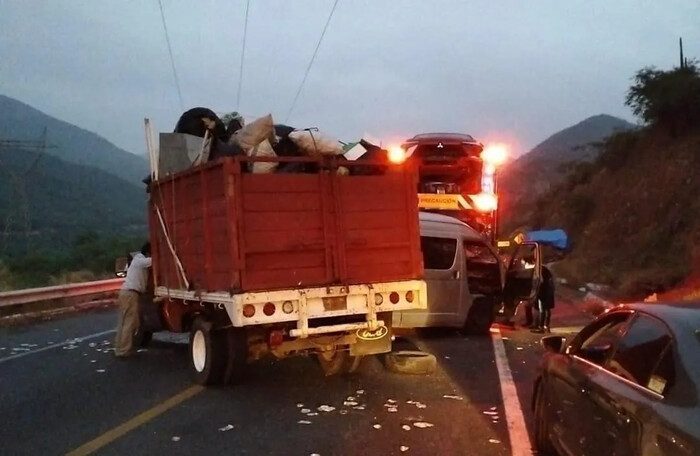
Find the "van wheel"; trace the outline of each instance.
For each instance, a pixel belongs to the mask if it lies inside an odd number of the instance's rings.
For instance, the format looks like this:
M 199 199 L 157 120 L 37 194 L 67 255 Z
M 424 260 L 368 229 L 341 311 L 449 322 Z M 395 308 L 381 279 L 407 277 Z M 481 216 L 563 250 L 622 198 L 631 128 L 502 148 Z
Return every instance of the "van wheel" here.
M 236 384 L 242 381 L 246 373 L 248 353 L 247 336 L 246 332 L 244 328 L 238 328 L 232 327 L 224 330 L 226 345 L 226 363 L 223 378 L 223 384 Z
M 491 326 L 494 320 L 494 310 L 493 299 L 489 297 L 481 297 L 475 299 L 471 306 L 463 329 L 466 334 L 477 335 L 489 335 Z
M 362 360 L 362 356 L 351 356 L 348 351 L 333 350 L 331 351 L 325 351 L 317 354 L 317 359 L 323 371 L 326 376 L 331 376 L 352 373 L 358 369 Z
M 225 372 L 227 356 L 226 334 L 225 331 L 214 331 L 212 324 L 201 317 L 197 317 L 193 322 L 189 342 L 191 367 L 195 383 L 202 385 L 213 385 L 221 383 Z

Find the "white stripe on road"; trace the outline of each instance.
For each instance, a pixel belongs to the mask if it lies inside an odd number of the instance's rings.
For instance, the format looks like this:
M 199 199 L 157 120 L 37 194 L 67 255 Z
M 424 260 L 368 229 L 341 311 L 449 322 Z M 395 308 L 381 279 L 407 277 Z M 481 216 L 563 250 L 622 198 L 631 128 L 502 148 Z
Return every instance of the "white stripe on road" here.
M 46 346 L 35 350 L 25 352 L 12 355 L 4 358 L 0 358 L 0 364 L 7 361 L 42 352 L 67 345 L 78 343 L 83 341 L 92 339 L 100 337 L 115 332 L 115 330 L 113 329 L 81 337 L 79 337 L 63 342 Z
M 523 413 L 515 384 L 513 379 L 500 330 L 496 328 L 491 329 L 496 364 L 499 375 L 502 396 L 512 453 L 513 456 L 532 456 L 532 447 L 529 434 L 526 427 Z

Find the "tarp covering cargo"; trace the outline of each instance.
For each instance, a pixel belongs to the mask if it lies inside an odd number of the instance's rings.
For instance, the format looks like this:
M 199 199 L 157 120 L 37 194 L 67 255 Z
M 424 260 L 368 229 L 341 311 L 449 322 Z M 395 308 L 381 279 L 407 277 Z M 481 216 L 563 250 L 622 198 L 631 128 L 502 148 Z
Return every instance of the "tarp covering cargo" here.
M 553 230 L 540 230 L 527 233 L 526 238 L 528 241 L 539 242 L 543 244 L 547 244 L 563 250 L 567 249 L 568 243 L 568 237 L 565 231 L 561 229 L 557 229 Z

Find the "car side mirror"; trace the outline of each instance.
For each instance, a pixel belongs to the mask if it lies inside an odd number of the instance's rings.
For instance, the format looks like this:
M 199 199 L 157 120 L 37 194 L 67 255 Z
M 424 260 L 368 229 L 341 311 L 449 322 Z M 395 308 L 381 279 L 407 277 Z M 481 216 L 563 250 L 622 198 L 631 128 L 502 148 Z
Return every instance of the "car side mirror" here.
M 128 261 L 127 257 L 120 257 L 115 260 L 115 264 L 114 271 L 116 276 L 119 277 L 125 277 L 127 268 Z
M 541 339 L 541 344 L 545 350 L 555 353 L 561 353 L 564 347 L 567 338 L 560 336 L 546 336 Z

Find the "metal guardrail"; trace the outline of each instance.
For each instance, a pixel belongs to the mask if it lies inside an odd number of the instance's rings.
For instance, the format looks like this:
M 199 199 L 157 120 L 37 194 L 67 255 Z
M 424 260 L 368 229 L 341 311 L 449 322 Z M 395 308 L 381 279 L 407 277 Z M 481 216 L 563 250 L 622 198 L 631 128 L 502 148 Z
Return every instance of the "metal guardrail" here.
M 0 308 L 10 306 L 56 299 L 98 294 L 118 291 L 124 282 L 123 278 L 105 280 L 46 287 L 29 289 L 17 290 L 6 292 L 0 292 Z

